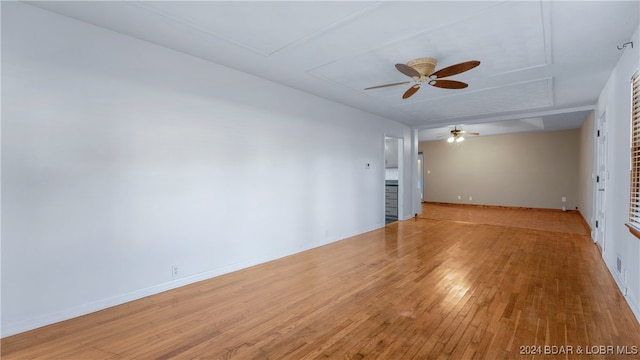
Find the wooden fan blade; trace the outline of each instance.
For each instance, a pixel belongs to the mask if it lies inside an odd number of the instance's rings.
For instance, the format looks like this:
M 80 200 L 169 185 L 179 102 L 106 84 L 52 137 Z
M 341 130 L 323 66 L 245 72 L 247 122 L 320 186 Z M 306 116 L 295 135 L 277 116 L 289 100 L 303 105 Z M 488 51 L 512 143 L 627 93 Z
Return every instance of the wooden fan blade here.
M 430 85 L 441 88 L 454 89 L 462 89 L 468 87 L 468 84 L 467 84 L 463 82 L 451 80 L 433 80 L 429 82 L 429 86 Z
M 480 61 L 475 60 L 469 61 L 453 65 L 439 70 L 430 75 L 438 78 L 442 78 L 458 74 L 467 71 L 476 67 L 480 65 Z
M 418 83 L 410 88 L 404 93 L 402 97 L 403 99 L 407 99 L 408 98 L 414 94 L 420 89 L 420 85 Z
M 403 82 L 388 84 L 382 85 L 365 88 L 364 90 L 367 90 L 381 88 L 393 86 L 402 85 L 411 83 L 411 81 L 405 81 L 407 82 Z
M 416 77 L 420 78 L 422 76 L 421 75 L 418 71 L 411 67 L 405 64 L 404 64 L 399 63 L 395 65 L 396 69 L 407 76 L 412 77 L 412 78 Z
M 479 132 L 465 132 L 465 134 L 470 135 L 480 135 Z

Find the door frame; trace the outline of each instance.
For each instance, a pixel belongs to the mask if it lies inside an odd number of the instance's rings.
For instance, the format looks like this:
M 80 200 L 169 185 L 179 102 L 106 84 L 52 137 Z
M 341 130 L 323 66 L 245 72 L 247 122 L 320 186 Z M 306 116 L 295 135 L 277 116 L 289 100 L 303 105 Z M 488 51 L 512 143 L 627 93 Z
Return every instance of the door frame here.
M 594 202 L 593 227 L 593 239 L 600 247 L 604 255 L 606 250 L 606 217 L 605 213 L 606 205 L 606 185 L 608 174 L 606 165 L 608 149 L 607 138 L 607 112 L 606 109 L 596 118 L 595 135 L 595 159 L 594 180 Z
M 382 166 L 383 170 L 382 174 L 383 190 L 381 195 L 383 208 L 382 215 L 383 224 L 386 222 L 385 206 L 386 200 L 385 192 L 386 190 L 386 159 L 386 143 L 387 139 L 393 139 L 398 141 L 397 157 L 398 163 L 398 220 L 404 220 L 404 199 L 404 188 L 403 184 L 404 176 L 404 138 L 385 134 L 383 137 L 383 155 Z

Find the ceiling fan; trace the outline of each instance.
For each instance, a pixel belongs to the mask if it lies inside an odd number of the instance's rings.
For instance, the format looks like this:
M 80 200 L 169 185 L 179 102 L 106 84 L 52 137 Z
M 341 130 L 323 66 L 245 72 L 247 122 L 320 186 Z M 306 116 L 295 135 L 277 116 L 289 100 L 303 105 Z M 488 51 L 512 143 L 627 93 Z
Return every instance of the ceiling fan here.
M 465 88 L 469 85 L 461 81 L 449 80 L 441 80 L 443 78 L 459 74 L 472 69 L 480 65 L 480 61 L 474 60 L 456 64 L 439 70 L 434 72 L 438 60 L 431 58 L 420 58 L 409 61 L 407 64 L 395 64 L 396 69 L 405 75 L 413 78 L 414 83 L 403 95 L 402 99 L 407 99 L 418 91 L 423 83 L 440 88 L 455 89 L 461 89 Z M 367 90 L 400 85 L 412 83 L 410 80 L 404 82 L 394 83 L 370 87 L 363 89 Z
M 447 137 L 447 142 L 451 143 L 464 141 L 466 135 L 467 136 L 475 136 L 480 135 L 479 132 L 472 132 L 459 129 L 456 127 L 450 131 L 450 134 L 448 138 Z M 437 138 L 440 138 L 444 136 L 448 134 L 439 134 Z

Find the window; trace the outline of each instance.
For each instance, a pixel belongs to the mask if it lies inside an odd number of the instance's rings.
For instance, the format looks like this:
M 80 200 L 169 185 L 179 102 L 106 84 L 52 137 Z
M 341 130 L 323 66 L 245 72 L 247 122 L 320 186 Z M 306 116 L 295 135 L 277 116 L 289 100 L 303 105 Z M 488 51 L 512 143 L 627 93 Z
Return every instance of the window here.
M 635 236 L 640 238 L 640 69 L 632 76 L 631 119 L 631 163 L 630 196 L 629 219 L 627 226 Z

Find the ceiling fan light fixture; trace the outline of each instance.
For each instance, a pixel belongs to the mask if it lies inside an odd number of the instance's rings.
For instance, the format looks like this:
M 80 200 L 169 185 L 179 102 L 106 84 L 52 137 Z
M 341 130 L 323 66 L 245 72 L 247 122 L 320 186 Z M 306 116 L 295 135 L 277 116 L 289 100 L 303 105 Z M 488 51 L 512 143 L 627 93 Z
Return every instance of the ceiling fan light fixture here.
M 413 68 L 417 71 L 423 76 L 428 76 L 432 74 L 435 70 L 437 64 L 437 60 L 432 58 L 420 58 L 409 61 L 407 65 Z
M 449 136 L 445 139 L 449 143 L 454 143 L 454 142 L 458 143 L 464 141 L 466 136 L 476 136 L 481 134 L 478 132 L 473 132 L 460 129 L 457 128 L 457 126 L 453 126 L 455 127 L 449 131 Z M 436 137 L 441 138 L 446 134 L 440 134 Z

